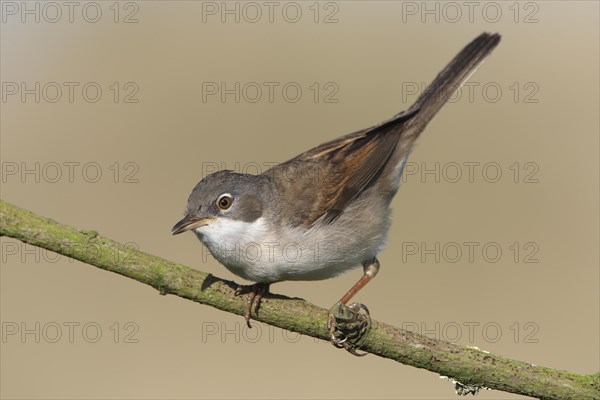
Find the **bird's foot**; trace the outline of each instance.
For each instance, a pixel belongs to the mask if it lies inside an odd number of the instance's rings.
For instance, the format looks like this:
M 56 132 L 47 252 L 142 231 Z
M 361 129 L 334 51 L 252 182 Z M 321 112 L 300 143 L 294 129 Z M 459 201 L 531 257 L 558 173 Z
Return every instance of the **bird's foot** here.
M 338 302 L 330 309 L 328 319 L 327 325 L 330 337 L 330 341 L 336 348 L 343 348 L 355 356 L 363 356 L 367 354 L 357 352 L 358 347 L 365 336 L 370 326 L 371 322 L 370 314 L 368 309 L 364 304 L 356 303 L 347 306 Z
M 253 305 L 255 314 L 259 314 L 258 313 L 262 299 L 265 294 L 269 293 L 269 288 L 270 284 L 266 283 L 257 283 L 250 285 L 239 285 L 234 294 L 237 296 L 244 294 L 248 294 L 245 313 L 245 319 L 248 327 L 252 329 L 251 320 L 251 313 Z

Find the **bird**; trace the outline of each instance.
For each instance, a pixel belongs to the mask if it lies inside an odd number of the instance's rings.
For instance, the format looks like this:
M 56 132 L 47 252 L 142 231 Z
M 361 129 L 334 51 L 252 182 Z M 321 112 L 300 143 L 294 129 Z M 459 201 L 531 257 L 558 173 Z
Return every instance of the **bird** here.
M 345 343 L 351 335 L 339 327 L 340 315 L 354 315 L 363 314 L 360 337 L 370 321 L 368 308 L 360 303 L 346 304 L 378 273 L 380 266 L 377 256 L 384 249 L 391 224 L 391 202 L 399 188 L 402 173 L 415 142 L 427 125 L 460 86 L 469 79 L 500 42 L 501 35 L 483 32 L 464 47 L 437 76 L 409 108 L 380 123 L 321 144 L 259 174 L 249 174 L 223 170 L 208 175 L 197 183 L 188 198 L 184 216 L 172 229 L 173 236 L 191 230 L 218 261 L 237 276 L 256 283 L 239 287 L 235 294 L 248 294 L 244 318 L 250 328 L 252 309 L 257 314 L 263 297 L 269 293 L 271 284 L 284 281 L 311 281 L 328 279 L 362 266 L 364 274 L 340 299 L 330 311 L 328 321 L 330 340 L 337 347 L 342 347 L 356 355 L 356 341 L 350 344 Z

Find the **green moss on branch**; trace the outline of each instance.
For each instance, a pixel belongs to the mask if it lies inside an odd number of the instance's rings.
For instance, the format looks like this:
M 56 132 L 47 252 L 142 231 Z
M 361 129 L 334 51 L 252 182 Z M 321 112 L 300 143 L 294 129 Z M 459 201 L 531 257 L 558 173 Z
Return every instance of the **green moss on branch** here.
M 131 244 L 122 244 L 100 235 L 96 231 L 79 229 L 58 223 L 0 200 L 0 236 L 6 236 L 71 257 L 83 262 L 130 278 L 153 287 L 163 294 L 172 294 L 235 314 L 244 315 L 245 299 L 234 295 L 237 284 L 140 251 Z M 361 345 L 361 350 L 408 365 L 424 369 L 453 378 L 463 384 L 483 386 L 493 389 L 545 399 L 600 399 L 600 373 L 589 376 L 551 369 L 501 357 L 481 350 L 432 339 L 373 320 L 372 327 Z M 255 319 L 271 325 L 317 338 L 327 340 L 326 323 L 327 310 L 320 308 L 301 299 L 292 299 L 277 295 L 270 295 L 263 300 L 260 313 Z

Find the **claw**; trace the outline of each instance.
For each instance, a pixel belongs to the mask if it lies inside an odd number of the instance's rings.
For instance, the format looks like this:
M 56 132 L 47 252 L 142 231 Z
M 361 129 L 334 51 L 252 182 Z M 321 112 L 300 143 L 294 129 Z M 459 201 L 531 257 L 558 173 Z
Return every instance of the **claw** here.
M 367 355 L 369 353 L 365 352 L 359 353 L 354 347 L 353 347 L 346 348 L 346 350 L 353 355 L 359 357 L 363 357 Z
M 242 294 L 244 290 L 244 286 L 240 285 L 238 285 L 234 294 L 236 296 L 238 296 Z
M 360 343 L 365 336 L 370 326 L 371 319 L 369 310 L 364 304 L 354 303 L 349 306 L 338 303 L 329 311 L 328 321 L 327 325 L 331 343 L 338 348 L 343 348 L 355 356 L 363 356 L 367 354 L 357 352 Z
M 248 327 L 252 329 L 251 320 L 251 315 L 252 307 L 254 304 L 254 311 L 257 315 L 260 307 L 261 301 L 264 295 L 269 292 L 269 288 L 270 284 L 264 283 L 256 283 L 252 285 L 239 285 L 234 293 L 236 297 L 237 296 L 248 293 L 245 314 L 244 316 Z

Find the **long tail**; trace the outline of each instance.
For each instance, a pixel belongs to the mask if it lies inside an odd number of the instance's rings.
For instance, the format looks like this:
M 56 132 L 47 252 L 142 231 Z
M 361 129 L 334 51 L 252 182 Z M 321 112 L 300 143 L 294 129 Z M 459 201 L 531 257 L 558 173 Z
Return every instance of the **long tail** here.
M 453 96 L 454 92 L 464 84 L 490 54 L 500 42 L 501 36 L 497 34 L 482 33 L 458 53 L 454 58 L 437 76 L 434 80 L 420 96 L 409 110 L 415 113 L 412 123 L 417 126 L 417 135 L 423 130 L 428 123 L 449 99 Z
M 408 154 L 417 138 L 431 120 L 452 96 L 476 71 L 483 62 L 491 53 L 499 43 L 501 38 L 499 34 L 482 33 L 461 50 L 447 66 L 443 69 L 409 109 L 401 112 L 390 119 L 359 133 L 370 135 L 378 133 L 397 133 L 396 142 L 393 147 L 399 146 L 399 153 L 393 162 L 402 162 Z

